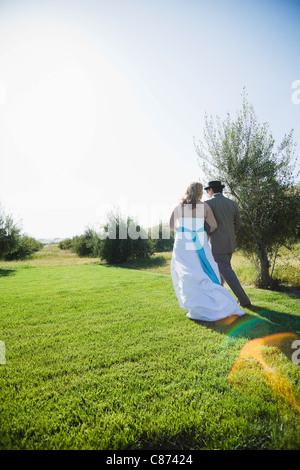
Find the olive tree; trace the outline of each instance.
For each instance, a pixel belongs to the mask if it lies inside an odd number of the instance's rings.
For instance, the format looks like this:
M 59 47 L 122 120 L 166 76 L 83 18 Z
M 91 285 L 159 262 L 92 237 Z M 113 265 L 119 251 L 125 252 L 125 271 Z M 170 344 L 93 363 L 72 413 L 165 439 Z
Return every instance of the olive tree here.
M 117 209 L 108 214 L 106 223 L 102 227 L 100 232 L 98 235 L 98 241 L 96 249 L 98 256 L 108 263 L 117 264 L 137 258 L 143 258 L 152 255 L 154 251 L 153 245 L 146 230 L 145 230 L 129 216 L 123 216 L 118 209 Z
M 272 278 L 273 268 L 280 246 L 291 246 L 296 240 L 299 235 L 299 220 L 300 194 L 299 187 L 295 183 L 297 176 L 296 170 L 297 161 L 293 139 L 293 130 L 284 136 L 280 144 L 275 149 L 275 141 L 267 123 L 259 124 L 254 108 L 248 101 L 247 96 L 244 89 L 242 107 L 234 120 L 229 113 L 223 121 L 218 116 L 214 118 L 206 114 L 203 137 L 195 146 L 200 167 L 208 178 L 221 180 L 225 184 L 228 194 L 238 202 L 242 220 L 242 227 L 237 235 L 238 247 L 255 262 L 257 275 L 255 282 L 256 286 L 264 288 L 275 288 L 277 281 Z
M 17 250 L 19 245 L 20 237 L 20 232 L 21 232 L 20 228 L 16 225 L 11 216 L 0 214 L 0 259 L 2 259 L 9 254 Z
M 21 233 L 21 228 L 16 224 L 11 215 L 0 214 L 0 260 L 16 260 L 25 259 L 31 256 L 34 252 L 38 251 L 43 248 L 42 243 L 27 235 Z

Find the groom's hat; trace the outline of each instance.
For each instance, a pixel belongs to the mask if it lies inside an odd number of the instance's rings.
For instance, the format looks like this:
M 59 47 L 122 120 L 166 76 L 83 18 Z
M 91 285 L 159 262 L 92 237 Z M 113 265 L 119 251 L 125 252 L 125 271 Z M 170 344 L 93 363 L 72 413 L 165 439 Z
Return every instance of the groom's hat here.
M 223 188 L 226 186 L 220 183 L 222 182 L 218 181 L 209 181 L 208 184 L 208 186 L 203 189 L 207 190 L 211 188 L 213 189 L 214 188 Z

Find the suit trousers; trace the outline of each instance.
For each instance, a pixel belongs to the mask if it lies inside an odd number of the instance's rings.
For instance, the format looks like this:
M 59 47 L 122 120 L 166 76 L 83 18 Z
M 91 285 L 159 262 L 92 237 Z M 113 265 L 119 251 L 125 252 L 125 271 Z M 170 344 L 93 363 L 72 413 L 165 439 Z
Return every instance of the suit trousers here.
M 232 253 L 223 253 L 217 254 L 213 253 L 214 258 L 218 266 L 223 283 L 224 279 L 228 285 L 231 289 L 234 294 L 238 299 L 241 306 L 245 306 L 251 304 L 250 300 L 241 285 L 235 273 L 232 268 L 231 263 Z

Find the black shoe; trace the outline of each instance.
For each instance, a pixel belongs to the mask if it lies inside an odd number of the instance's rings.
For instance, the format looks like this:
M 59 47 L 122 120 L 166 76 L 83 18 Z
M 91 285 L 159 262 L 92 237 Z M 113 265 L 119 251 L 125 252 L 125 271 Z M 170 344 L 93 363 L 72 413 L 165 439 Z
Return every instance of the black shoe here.
M 239 304 L 240 306 L 241 307 L 250 309 L 252 306 L 251 302 L 250 302 L 246 304 Z

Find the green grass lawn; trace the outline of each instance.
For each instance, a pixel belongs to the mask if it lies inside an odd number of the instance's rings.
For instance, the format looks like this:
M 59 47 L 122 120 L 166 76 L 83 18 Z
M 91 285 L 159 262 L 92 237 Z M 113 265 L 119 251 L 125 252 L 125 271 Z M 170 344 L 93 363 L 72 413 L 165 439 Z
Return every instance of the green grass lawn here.
M 161 254 L 146 262 L 125 267 L 112 267 L 90 259 L 83 260 L 52 247 L 47 247 L 28 262 L 0 263 L 0 340 L 5 342 L 6 362 L 0 365 L 0 449 L 7 449 L 300 449 L 300 414 L 295 404 L 300 402 L 300 366 L 291 361 L 291 344 L 285 343 L 282 347 L 264 346 L 261 351 L 264 362 L 280 377 L 282 386 L 275 386 L 269 381 L 262 364 L 252 357 L 243 358 L 233 379 L 229 381 L 229 375 L 243 347 L 251 340 L 283 332 L 296 333 L 300 338 L 300 319 L 299 298 L 286 293 L 257 290 L 252 287 L 245 287 L 256 309 L 230 325 L 190 321 L 179 307 L 167 268 L 170 258 Z M 295 403 L 290 400 L 291 389 Z

